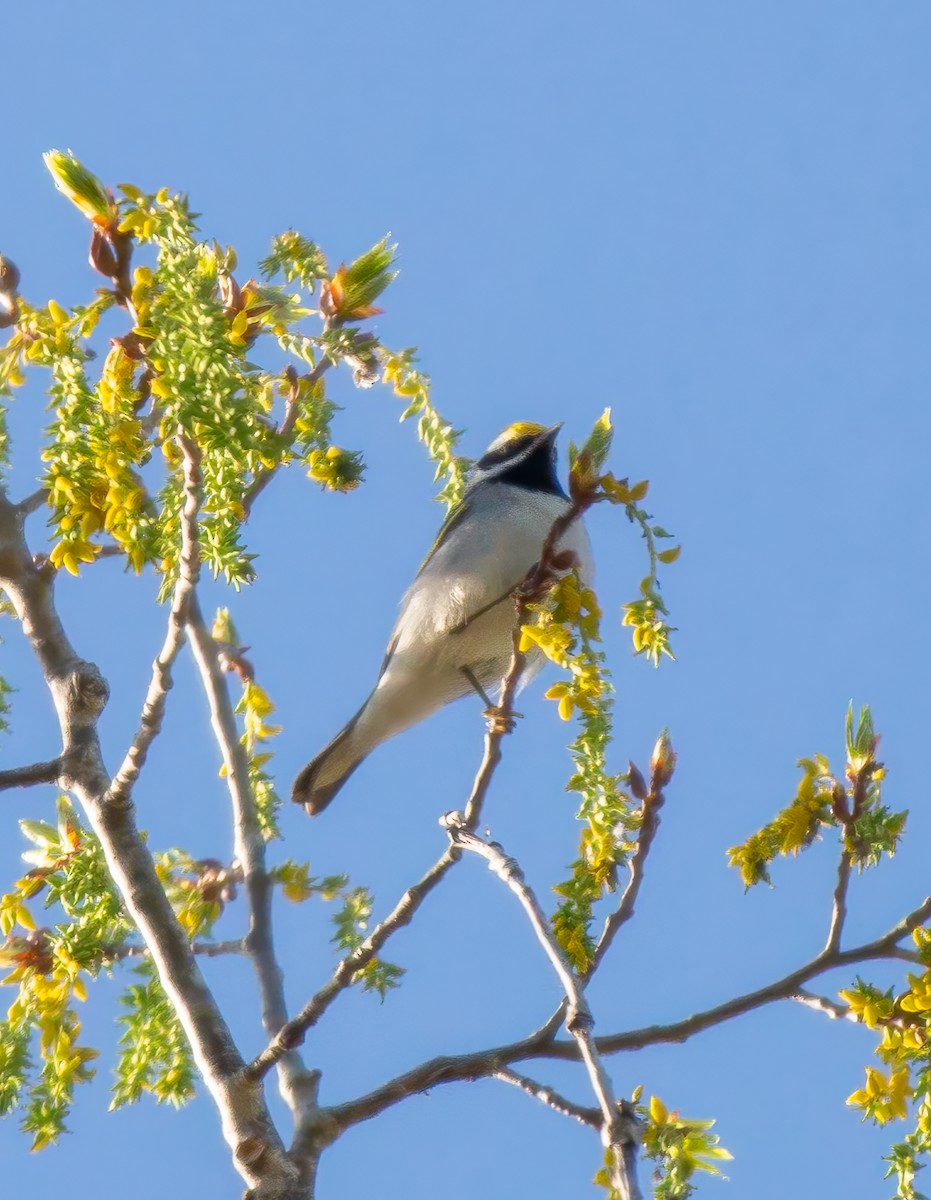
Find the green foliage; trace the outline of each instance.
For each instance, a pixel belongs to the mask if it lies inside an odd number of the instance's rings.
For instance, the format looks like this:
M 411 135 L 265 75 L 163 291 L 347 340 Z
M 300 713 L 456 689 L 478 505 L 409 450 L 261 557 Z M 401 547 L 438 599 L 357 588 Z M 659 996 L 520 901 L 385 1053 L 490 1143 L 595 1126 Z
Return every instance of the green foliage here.
M 130 953 L 132 929 L 110 879 L 101 847 L 95 835 L 82 825 L 67 797 L 59 797 L 56 826 L 37 820 L 21 820 L 21 830 L 34 847 L 22 856 L 32 867 L 0 901 L 0 928 L 7 938 L 0 950 L 0 964 L 12 968 L 2 981 L 19 989 L 0 1030 L 0 1113 L 22 1110 L 21 1126 L 33 1135 L 34 1150 L 55 1142 L 63 1131 L 76 1084 L 91 1080 L 98 1051 L 80 1043 L 81 1024 L 73 1002 L 86 999 L 86 983 Z M 131 988 L 125 1001 L 130 1010 L 117 1079 L 115 1105 L 137 1097 L 140 1087 L 176 1102 L 191 1091 L 192 1071 L 186 1041 L 148 962 L 140 969 L 151 977 L 143 987 Z M 157 869 L 182 923 L 191 935 L 208 932 L 229 893 L 230 879 L 218 863 L 196 863 L 179 850 L 158 856 Z M 32 905 L 41 896 L 45 909 L 66 918 L 49 927 L 37 927 Z
M 327 279 L 329 275 L 325 256 L 318 246 L 295 231 L 290 230 L 273 239 L 271 254 L 260 263 L 260 270 L 266 279 L 271 279 L 277 274 L 282 274 L 287 282 L 298 281 L 301 286 L 313 295 L 318 281 Z
M 86 168 L 79 161 L 70 151 L 51 150 L 42 156 L 57 188 L 87 217 L 99 224 L 109 224 L 114 215 L 112 197 L 101 181 Z
M 73 1003 L 86 997 L 85 983 L 79 974 L 80 966 L 70 954 L 64 939 L 49 929 L 32 929 L 23 936 L 9 933 L 0 951 L 0 965 L 13 967 L 1 982 L 18 986 L 18 993 L 9 1008 L 6 1021 L 0 1022 L 0 1062 L 3 1068 L 3 1083 L 0 1087 L 0 1110 L 5 1115 L 20 1108 L 22 1129 L 32 1134 L 32 1147 L 35 1151 L 55 1142 L 66 1129 L 65 1120 L 73 1102 L 75 1086 L 91 1080 L 95 1070 L 89 1065 L 99 1052 L 80 1043 L 81 1023 Z
M 545 696 L 558 702 L 559 716 L 566 721 L 576 715 L 580 731 L 570 747 L 574 770 L 566 789 L 582 797 L 577 819 L 583 822 L 578 856 L 571 865 L 571 876 L 554 887 L 562 900 L 553 917 L 554 932 L 575 970 L 586 971 L 595 948 L 591 933 L 595 904 L 616 885 L 617 871 L 636 847 L 643 811 L 623 784 L 623 776 L 607 770 L 607 750 L 612 738 L 613 690 L 601 645 L 601 610 L 594 592 L 573 572 L 558 577 L 542 601 L 529 605 L 535 619 L 521 627 L 520 651 L 540 650 L 566 674 L 564 678 L 550 687 Z M 609 410 L 605 410 L 582 447 L 570 446 L 570 495 L 582 511 L 597 502 L 624 503 L 630 513 L 633 500 L 646 494 L 646 482 L 630 489 L 603 471 L 611 449 L 613 429 Z M 655 571 L 658 558 L 651 557 L 651 587 L 658 587 Z
M 656 541 L 673 537 L 659 524 L 651 524 L 653 517 L 638 505 L 647 496 L 649 481 L 643 480 L 631 485 L 626 477 L 619 481 L 609 472 L 598 480 L 604 498 L 613 504 L 622 505 L 629 520 L 640 527 L 642 537 L 646 543 L 649 560 L 649 574 L 641 581 L 639 598 L 624 606 L 623 624 L 631 627 L 635 654 L 643 654 L 656 667 L 663 655 L 675 659 L 669 644 L 669 636 L 675 629 L 664 620 L 669 615 L 660 591 L 659 567 L 676 561 L 681 551 L 680 546 L 659 550 Z M 606 410 L 601 420 L 595 427 L 587 445 L 578 454 L 580 465 L 586 466 L 586 452 L 592 469 L 599 471 L 607 458 L 611 437 L 610 410 Z
M 345 955 L 361 947 L 366 938 L 373 905 L 371 894 L 365 887 L 354 887 L 342 892 L 343 903 L 332 918 L 336 930 L 331 941 Z M 405 972 L 404 968 L 377 958 L 371 958 L 354 977 L 353 982 L 361 984 L 363 991 L 375 991 L 383 1002 L 388 991 L 398 986 L 401 978 Z
M 10 727 L 9 722 L 9 718 L 11 711 L 11 705 L 9 699 L 14 690 L 4 677 L 0 675 L 0 733 L 8 732 Z
M 588 503 L 604 501 L 623 506 L 630 521 L 640 526 L 641 534 L 647 545 L 650 569 L 647 577 L 641 581 L 639 599 L 624 606 L 624 624 L 632 627 L 635 654 L 642 654 L 657 667 L 663 655 L 675 659 L 669 644 L 669 635 L 675 630 L 664 620 L 668 613 L 660 592 L 659 566 L 676 562 L 681 550 L 679 546 L 662 551 L 657 549 L 657 540 L 673 536 L 659 525 L 651 525 L 652 516 L 637 505 L 648 493 L 649 483 L 645 480 L 630 486 L 628 479 L 617 480 L 612 472 L 602 473 L 611 448 L 613 433 L 610 409 L 606 409 L 595 425 L 585 444 L 580 448 L 570 446 L 570 493 L 576 500 L 586 496 Z
M 250 788 L 263 835 L 267 841 L 281 836 L 277 821 L 277 813 L 280 803 L 271 775 L 266 769 L 273 753 L 263 747 L 281 731 L 280 727 L 268 723 L 267 719 L 276 709 L 266 691 L 255 682 L 252 664 L 245 656 L 246 647 L 242 646 L 228 609 L 222 608 L 217 611 L 212 630 L 212 635 L 219 648 L 219 662 L 226 670 L 234 672 L 242 682 L 242 695 L 234 711 L 243 717 L 243 731 L 240 740 L 247 754 Z
M 308 864 L 295 862 L 289 859 L 271 869 L 270 876 L 274 884 L 280 886 L 284 896 L 293 902 L 300 903 L 315 896 L 327 902 L 340 901 L 339 907 L 330 917 L 336 929 L 331 941 L 343 957 L 358 949 L 364 943 L 374 904 L 370 892 L 364 887 L 351 885 L 347 875 L 337 875 L 320 878 L 311 875 Z M 405 970 L 401 967 L 373 957 L 353 978 L 353 983 L 361 983 L 363 991 L 375 991 L 383 1001 L 389 990 L 398 986 Z
M 594 904 L 616 884 L 617 869 L 634 847 L 639 820 L 636 803 L 621 785 L 621 777 L 607 771 L 606 756 L 612 733 L 613 690 L 600 646 L 600 609 L 594 592 L 584 585 L 575 571 L 561 577 L 543 603 L 533 606 L 538 620 L 522 627 L 520 650 L 540 649 L 567 673 L 565 679 L 551 686 L 545 696 L 558 702 L 559 716 L 566 721 L 577 715 L 579 731 L 569 750 L 575 767 L 566 789 L 582 797 L 577 817 L 583 823 L 577 859 L 572 863 L 570 877 L 554 887 L 562 900 L 553 917 L 554 932 L 572 965 L 581 972 L 588 967 L 595 947 L 590 933 Z
M 349 493 L 364 479 L 362 455 L 337 444 L 333 433 L 340 409 L 328 394 L 329 370 L 343 364 L 359 388 L 381 379 L 402 399 L 434 466 L 441 500 L 450 507 L 463 497 L 470 462 L 456 452 L 460 435 L 433 405 L 429 376 L 417 368 L 414 350 L 391 351 L 361 327 L 395 277 L 395 248 L 385 239 L 332 272 L 320 247 L 293 230 L 276 237 L 260 268 L 265 280 L 238 282 L 235 251 L 203 238 L 185 197 L 163 189 L 151 195 L 125 183 L 115 195 L 71 154 L 51 151 L 45 159 L 57 186 L 91 224 L 90 263 L 106 283 L 89 303 L 65 309 L 53 299 L 37 308 L 19 294 L 19 271 L 0 257 L 0 328 L 10 332 L 0 351 L 0 397 L 8 397 L 34 369 L 47 373 L 51 414 L 43 460 L 54 568 L 77 574 L 106 552 L 121 554 L 128 568 L 160 576 L 162 600 L 171 596 L 181 568 L 183 535 L 196 508 L 200 558 L 213 574 L 238 588 L 255 578 L 245 523 L 258 493 L 278 470 L 297 463 L 321 488 Z M 125 990 L 113 1108 L 150 1096 L 179 1105 L 194 1093 L 194 1068 L 181 1024 L 110 882 L 100 844 L 63 798 L 55 825 L 27 820 L 29 870 L 0 901 L 1 959 L 18 994 L 0 1028 L 0 1112 L 19 1111 L 38 1148 L 55 1140 L 63 1130 L 76 1085 L 91 1078 L 95 1050 L 82 1044 L 76 1004 L 85 998 L 87 981 L 135 960 L 138 979 Z M 601 646 L 598 599 L 571 571 L 561 577 L 522 635 L 561 665 L 566 676 L 549 691 L 563 718 L 579 721 L 568 788 L 579 797 L 580 843 L 554 922 L 560 941 L 579 972 L 591 963 L 593 909 L 635 847 L 645 810 L 606 766 L 614 697 Z M 667 533 L 639 506 L 649 486 L 603 474 L 613 435 L 607 410 L 582 448 L 570 448 L 572 500 L 621 504 L 646 540 L 651 568 L 637 601 L 625 609 L 636 649 L 656 663 L 670 648 L 657 574 L 679 551 L 656 549 Z M 274 705 L 256 678 L 227 610 L 221 609 L 212 630 L 222 666 L 236 673 L 242 688 L 237 708 L 256 813 L 266 839 L 278 836 L 278 798 L 269 769 Z M 174 848 L 154 855 L 157 875 L 185 933 L 197 950 L 241 949 L 240 943 L 211 943 L 215 925 L 241 884 L 241 867 Z M 308 864 L 287 860 L 270 868 L 270 880 L 293 903 L 315 897 L 333 904 L 334 946 L 343 957 L 364 945 L 374 909 L 371 893 L 340 875 L 314 877 Z M 712 1159 L 715 1139 L 704 1140 L 701 1126 L 669 1120 L 656 1142 L 669 1179 L 688 1180 L 672 1159 Z M 404 968 L 373 957 L 353 981 L 383 997 L 400 982 Z M 126 316 L 126 331 L 101 347 L 99 322 Z M 0 461 L 7 457 L 5 414 L 0 406 Z M 41 897 L 50 924 L 40 927 L 34 912 Z M 4 723 L 7 689 L 0 681 L 0 728 Z
M 640 1143 L 643 1156 L 654 1163 L 652 1178 L 654 1200 L 687 1200 L 696 1190 L 695 1177 L 700 1172 L 723 1178 L 718 1163 L 734 1158 L 720 1143 L 720 1137 L 710 1132 L 715 1121 L 683 1118 L 677 1111 L 670 1112 L 659 1097 L 652 1096 L 647 1106 L 638 1103 L 642 1090 L 639 1086 L 635 1091 L 633 1110 L 640 1120 L 641 1136 Z M 611 1181 L 612 1155 L 609 1149 L 604 1156 L 605 1166 L 596 1173 L 593 1182 L 607 1191 L 606 1200 L 620 1200 L 620 1194 Z
M 27 903 L 41 895 L 47 911 L 57 905 L 69 920 L 56 926 L 57 934 L 79 967 L 93 975 L 124 942 L 131 929 L 109 875 L 101 846 L 95 835 L 81 824 L 68 798 L 62 795 L 58 797 L 56 826 L 34 820 L 20 820 L 20 828 L 34 848 L 24 853 L 23 858 L 32 867 L 14 886 L 13 891 L 0 898 L 0 931 L 8 935 L 17 924 L 32 931 L 37 927 Z
M 32 1030 L 29 1023 L 21 1022 L 14 1026 L 8 1019 L 0 1023 L 0 1116 L 6 1116 L 15 1111 L 21 1102 L 21 1097 L 32 1062 L 29 1050 L 32 1037 Z
M 124 183 L 118 199 L 70 153 L 51 151 L 45 158 L 57 186 L 93 224 L 91 263 L 111 282 L 90 305 L 65 310 L 53 300 L 39 310 L 17 295 L 18 272 L 6 271 L 3 298 L 12 332 L 0 355 L 0 395 L 23 382 L 25 367 L 48 368 L 53 413 L 45 472 L 54 537 L 52 564 L 76 574 L 112 539 L 138 574 L 149 564 L 163 576 L 162 599 L 169 594 L 179 566 L 184 439 L 198 447 L 203 486 L 199 546 L 206 565 L 237 588 L 254 577 L 253 559 L 245 545 L 243 523 L 255 484 L 296 458 L 324 488 L 349 492 L 363 479 L 362 455 L 333 444 L 331 422 L 338 409 L 327 397 L 322 373 L 330 364 L 347 361 L 359 386 L 374 383 L 380 358 L 385 378 L 409 401 L 408 416 L 418 414 L 418 432 L 447 482 L 442 495 L 450 503 L 462 493 L 467 463 L 453 452 L 458 435 L 431 405 L 428 378 L 412 368 L 413 352 L 384 352 L 370 332 L 346 326 L 377 313 L 374 303 L 395 277 L 395 248 L 385 239 L 331 274 L 321 248 L 293 230 L 276 237 L 261 269 L 269 281 L 276 274 L 310 294 L 320 289 L 321 332 L 307 333 L 297 325 L 313 310 L 276 284 L 235 281 L 236 253 L 200 238 L 186 199 L 165 189 L 150 195 Z M 95 376 L 88 371 L 95 352 L 89 344 L 102 313 L 116 304 L 130 314 L 131 330 L 113 341 Z M 247 357 L 262 337 L 272 337 L 292 361 L 283 371 L 270 372 Z M 276 396 L 284 400 L 284 416 L 273 420 Z M 135 253 L 147 253 L 151 261 L 132 268 Z
M 429 375 L 414 368 L 416 357 L 413 348 L 394 353 L 383 348 L 380 352 L 384 382 L 393 385 L 394 393 L 408 403 L 401 417 L 402 422 L 416 416 L 418 436 L 436 465 L 434 483 L 445 477 L 446 481 L 437 498 L 450 510 L 460 501 L 466 486 L 470 460 L 456 454 L 456 446 L 461 434 L 446 422 L 431 402 Z
M 143 961 L 134 970 L 142 979 L 142 983 L 130 985 L 120 998 L 125 1011 L 118 1019 L 123 1028 L 110 1108 L 114 1110 L 138 1101 L 144 1093 L 150 1095 L 160 1102 L 180 1107 L 195 1094 L 195 1068 L 183 1029 L 150 961 Z
M 642 1146 L 644 1155 L 655 1163 L 653 1178 L 655 1200 L 685 1200 L 695 1191 L 694 1178 L 699 1171 L 720 1177 L 721 1173 L 718 1163 L 732 1159 L 732 1155 L 720 1145 L 720 1137 L 710 1132 L 715 1121 L 683 1118 L 678 1112 L 670 1112 L 658 1097 L 652 1096 L 649 1104 L 639 1110 L 645 1119 Z
M 216 859 L 195 859 L 185 850 L 174 848 L 154 855 L 156 872 L 179 922 L 192 942 L 197 937 L 209 937 L 226 904 L 236 897 L 240 873 L 238 867 L 228 867 Z
M 323 310 L 332 319 L 339 321 L 356 321 L 379 314 L 382 310 L 375 307 L 374 302 L 396 277 L 397 271 L 391 270 L 394 261 L 396 246 L 389 246 L 387 236 L 349 265 L 342 264 L 329 280 L 323 295 Z
M 613 440 L 613 427 L 610 409 L 605 409 L 602 415 L 595 423 L 584 445 L 580 448 L 570 441 L 569 456 L 570 472 L 574 475 L 597 476 L 607 461 Z
M 903 1141 L 894 1145 L 885 1160 L 890 1164 L 885 1178 L 895 1178 L 897 1186 L 897 1197 L 901 1200 L 928 1200 L 927 1194 L 916 1190 L 915 1183 L 918 1173 L 925 1168 L 926 1163 L 920 1161 L 921 1157 L 927 1158 L 931 1152 L 931 1136 L 927 1131 L 917 1130 L 905 1137 Z
M 907 973 L 907 986 L 882 990 L 858 977 L 850 987 L 842 990 L 839 995 L 859 1022 L 879 1035 L 875 1051 L 880 1067 L 867 1066 L 864 1086 L 850 1094 L 846 1103 L 861 1110 L 864 1119 L 880 1125 L 910 1119 L 914 1127 L 902 1140 L 893 1146 L 887 1159 L 890 1165 L 887 1176 L 897 1178 L 897 1196 L 904 1200 L 926 1200 L 915 1187 L 915 1177 L 925 1164 L 919 1160 L 931 1154 L 931 931 L 920 926 L 912 932 L 921 970 Z
M 738 868 L 747 887 L 770 879 L 769 866 L 778 856 L 798 853 L 819 838 L 825 829 L 838 829 L 843 854 L 849 866 L 864 870 L 877 866 L 883 855 L 893 856 L 904 830 L 907 812 L 893 812 L 882 803 L 882 784 L 886 771 L 876 757 L 879 741 L 868 706 L 861 709 L 855 722 L 852 704 L 848 709 L 845 726 L 846 765 L 842 780 L 832 771 L 827 757 L 819 754 L 799 761 L 803 773 L 793 801 L 769 823 L 744 843 L 729 850 L 730 864 Z M 854 1018 L 880 1035 L 875 1052 L 881 1066 L 867 1066 L 864 1086 L 851 1094 L 846 1101 L 877 1125 L 913 1117 L 915 1129 L 891 1149 L 888 1176 L 896 1178 L 900 1200 L 923 1200 L 913 1181 L 923 1165 L 919 1160 L 931 1150 L 931 933 L 923 926 L 912 932 L 923 971 L 908 974 L 908 988 L 882 990 L 860 978 L 839 993 Z
M 893 856 L 904 829 L 907 812 L 892 812 L 883 804 L 881 787 L 885 774 L 884 767 L 874 758 L 879 739 L 874 734 L 870 709 L 863 707 L 854 732 L 851 706 L 847 716 L 847 761 L 843 782 L 832 772 L 827 758 L 821 754 L 799 760 L 802 776 L 793 801 L 769 823 L 743 843 L 728 850 L 730 865 L 738 868 L 747 888 L 762 881 L 771 883 L 769 867 L 776 857 L 797 854 L 820 837 L 823 829 L 838 828 L 851 865 L 863 870 L 877 865 L 883 854 Z
M 6 1114 L 20 1108 L 22 1129 L 32 1134 L 34 1150 L 55 1142 L 63 1131 L 77 1084 L 91 1080 L 95 1071 L 89 1065 L 99 1052 L 80 1043 L 81 1023 L 73 1002 L 86 999 L 86 978 L 93 978 L 121 947 L 129 930 L 108 875 L 99 842 L 79 823 L 67 797 L 59 798 L 57 826 L 38 821 L 20 821 L 22 831 L 35 847 L 23 856 L 33 866 L 0 901 L 0 929 L 7 937 L 0 949 L 0 965 L 12 968 L 1 982 L 19 989 L 0 1028 L 0 1112 Z M 67 919 L 51 927 L 38 927 L 28 902 L 42 895 L 46 909 L 57 908 Z
M 203 497 L 200 552 L 213 571 L 237 586 L 252 579 L 251 559 L 243 545 L 241 531 L 245 494 L 253 477 L 268 464 L 269 428 L 265 406 L 267 374 L 246 360 L 245 353 L 254 332 L 249 318 L 254 315 L 258 327 L 275 318 L 274 305 L 251 304 L 240 293 L 239 304 L 224 304 L 220 286 L 229 254 L 195 239 L 196 228 L 184 198 L 163 193 L 153 196 L 134 196 L 125 200 L 120 231 L 157 247 L 157 270 L 136 269 L 132 293 L 137 337 L 146 344 L 146 359 L 152 375 L 149 386 L 169 476 L 162 490 L 163 512 L 175 516 L 177 491 L 181 488 L 178 437 L 189 437 L 202 451 Z M 163 517 L 162 561 L 171 580 L 176 566 L 177 532 Z

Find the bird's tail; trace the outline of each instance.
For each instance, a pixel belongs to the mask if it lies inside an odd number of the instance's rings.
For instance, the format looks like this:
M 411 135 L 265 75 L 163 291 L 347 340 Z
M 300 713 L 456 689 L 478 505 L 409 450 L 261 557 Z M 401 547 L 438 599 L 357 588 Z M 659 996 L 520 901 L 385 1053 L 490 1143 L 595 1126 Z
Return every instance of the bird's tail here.
M 391 737 L 415 724 L 442 704 L 456 697 L 427 687 L 412 688 L 408 677 L 383 673 L 378 685 L 357 714 L 335 738 L 298 774 L 292 789 L 292 798 L 303 805 L 312 817 L 324 810 L 346 781 L 372 750 Z
M 292 797 L 295 802 L 303 804 L 309 815 L 314 816 L 323 811 L 373 747 L 369 740 L 360 738 L 357 733 L 360 713 L 309 763 L 298 774 L 292 788 Z

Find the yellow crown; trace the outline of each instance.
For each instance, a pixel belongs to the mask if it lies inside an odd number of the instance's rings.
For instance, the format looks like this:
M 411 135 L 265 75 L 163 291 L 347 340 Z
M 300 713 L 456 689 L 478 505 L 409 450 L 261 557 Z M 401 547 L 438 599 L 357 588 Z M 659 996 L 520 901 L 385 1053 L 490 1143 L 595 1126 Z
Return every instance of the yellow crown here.
M 526 437 L 533 437 L 545 433 L 547 426 L 532 422 L 517 422 L 510 425 L 497 436 L 488 448 L 489 452 L 496 450 L 510 443 Z

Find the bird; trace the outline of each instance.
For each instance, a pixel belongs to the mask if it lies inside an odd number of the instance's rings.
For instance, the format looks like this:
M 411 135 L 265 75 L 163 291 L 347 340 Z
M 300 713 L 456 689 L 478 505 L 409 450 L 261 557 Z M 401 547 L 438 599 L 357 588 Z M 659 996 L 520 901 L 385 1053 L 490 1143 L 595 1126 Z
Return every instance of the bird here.
M 475 691 L 488 703 L 487 693 L 500 684 L 511 662 L 515 617 L 512 594 L 538 560 L 554 521 L 566 512 L 571 504 L 558 479 L 556 442 L 562 424 L 551 427 L 524 421 L 512 424 L 496 437 L 473 467 L 461 500 L 452 508 L 404 598 L 374 689 L 351 720 L 296 777 L 291 795 L 312 817 L 322 812 L 361 763 L 380 744 L 453 701 Z M 591 546 L 583 521 L 578 516 L 561 537 L 557 549 L 569 551 L 582 579 L 589 584 L 593 575 Z M 520 684 L 528 682 L 544 664 L 542 651 L 529 651 Z

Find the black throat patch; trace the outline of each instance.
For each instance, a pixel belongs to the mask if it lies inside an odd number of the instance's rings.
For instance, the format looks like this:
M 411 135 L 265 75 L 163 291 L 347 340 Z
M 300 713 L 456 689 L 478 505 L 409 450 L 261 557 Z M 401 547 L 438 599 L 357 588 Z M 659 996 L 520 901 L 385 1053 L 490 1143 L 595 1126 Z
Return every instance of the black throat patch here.
M 494 480 L 533 491 L 565 496 L 557 477 L 555 463 L 555 448 L 551 440 L 544 440 L 522 455 L 519 442 L 513 442 L 483 456 L 476 464 L 480 470 L 494 472 Z M 532 446 L 534 438 L 526 438 L 527 445 Z

